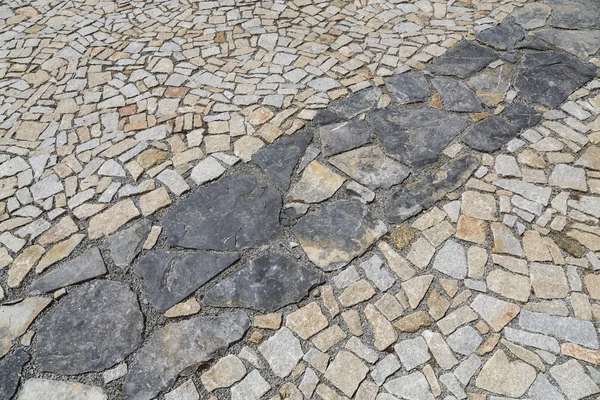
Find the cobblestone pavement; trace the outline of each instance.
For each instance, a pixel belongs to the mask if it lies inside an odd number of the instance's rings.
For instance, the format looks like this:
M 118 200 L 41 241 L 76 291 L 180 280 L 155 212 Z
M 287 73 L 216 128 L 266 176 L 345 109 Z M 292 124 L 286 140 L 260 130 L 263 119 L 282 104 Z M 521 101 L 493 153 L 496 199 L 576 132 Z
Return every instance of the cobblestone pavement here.
M 370 400 L 490 399 L 575 400 L 600 397 L 600 353 L 597 329 L 600 313 L 600 4 L 595 0 L 497 1 L 242 1 L 67 2 L 47 1 L 0 4 L 0 353 L 0 399 L 41 400 L 353 399 Z

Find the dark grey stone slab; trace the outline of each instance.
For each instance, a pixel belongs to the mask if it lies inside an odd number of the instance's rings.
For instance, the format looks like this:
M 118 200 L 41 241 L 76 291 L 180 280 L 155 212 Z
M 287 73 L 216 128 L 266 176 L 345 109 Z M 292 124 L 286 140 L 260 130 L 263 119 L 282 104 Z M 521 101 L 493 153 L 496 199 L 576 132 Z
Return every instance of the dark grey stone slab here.
M 529 128 L 534 126 L 538 124 L 541 120 L 541 114 L 531 107 L 521 103 L 512 103 L 503 111 L 503 115 L 513 124 L 517 127 L 521 129 Z
M 370 245 L 388 231 L 384 223 L 373 216 L 367 207 L 356 201 L 339 200 L 327 204 L 316 212 L 303 216 L 292 229 L 306 254 L 310 260 L 325 271 L 329 271 L 341 268 L 356 257 L 364 253 Z
M 568 31 L 561 29 L 550 28 L 536 31 L 532 33 L 538 38 L 542 39 L 555 46 L 579 57 L 585 59 L 597 53 L 600 48 L 600 30 L 590 30 Z
M 179 374 L 187 368 L 207 362 L 214 358 L 218 352 L 224 350 L 231 344 L 241 339 L 250 326 L 250 321 L 246 314 L 240 311 L 208 317 L 197 317 L 180 322 L 169 324 L 153 333 L 129 365 L 129 370 L 123 385 L 123 396 L 129 400 L 151 400 L 160 392 L 172 386 Z
M 514 125 L 502 118 L 497 116 L 492 116 L 469 127 L 466 131 L 463 140 L 464 143 L 476 150 L 486 152 L 492 152 L 499 149 L 505 144 L 515 137 L 516 137 L 520 130 Z
M 149 252 L 140 259 L 134 270 L 135 274 L 143 278 L 149 295 L 149 300 L 153 307 L 159 311 L 164 312 L 187 297 L 229 267 L 239 259 L 239 253 L 224 253 L 168 251 L 157 250 Z
M 141 251 L 144 243 L 151 229 L 151 222 L 147 220 L 142 220 L 134 224 L 130 227 L 119 231 L 113 234 L 104 240 L 102 244 L 102 248 L 109 250 L 111 257 L 116 265 L 122 269 L 127 269 Z
M 290 304 L 296 303 L 305 298 L 314 286 L 323 282 L 321 274 L 298 263 L 289 256 L 278 253 L 270 253 L 256 258 L 245 264 L 237 271 L 216 284 L 206 294 L 203 301 L 207 305 L 217 307 L 240 307 L 254 309 L 262 312 L 273 311 Z
M 441 97 L 444 108 L 450 111 L 461 112 L 482 112 L 483 108 L 481 102 L 465 83 L 456 79 L 449 77 L 437 77 L 432 80 L 432 84 L 439 93 Z
M 363 120 L 352 120 L 330 125 L 323 126 L 319 129 L 322 146 L 322 152 L 324 156 L 329 156 L 356 148 L 368 143 L 372 140 L 372 135 L 368 128 L 367 123 Z
M 94 371 L 102 371 L 113 366 L 124 359 L 141 345 L 144 326 L 143 319 L 135 293 L 125 284 L 119 282 L 106 280 L 98 280 L 85 284 L 68 294 L 41 318 L 36 335 L 37 341 L 37 359 L 38 371 L 51 372 L 64 375 L 72 375 Z
M 515 21 L 513 17 L 508 17 L 503 21 L 494 27 L 482 31 L 476 34 L 476 38 L 480 41 L 498 50 L 505 50 L 514 48 L 517 42 L 521 40 L 525 37 L 525 30 L 518 24 Z
M 391 223 L 400 223 L 414 215 L 420 213 L 423 209 L 427 209 L 443 198 L 446 194 L 456 189 L 466 182 L 479 165 L 479 161 L 474 155 L 467 155 L 452 160 L 434 172 L 430 172 L 417 181 L 405 185 L 393 193 L 385 206 L 385 211 L 386 219 Z
M 212 184 L 205 186 L 168 210 L 163 221 L 169 245 L 187 248 L 228 251 L 261 246 L 278 237 L 281 233 L 282 229 L 279 223 L 279 215 L 282 203 L 281 196 L 275 188 L 255 174 L 225 177 Z
M 529 49 L 543 51 L 552 49 L 552 48 L 549 44 L 544 41 L 540 39 L 532 38 L 528 38 L 530 39 L 526 39 L 521 42 L 517 44 L 516 48 L 519 49 Z
M 515 79 L 514 86 L 522 99 L 533 103 L 537 103 L 550 108 L 555 108 L 566 100 L 569 95 L 595 77 L 597 68 L 595 65 L 583 62 L 575 57 L 563 53 L 549 52 L 531 53 L 524 55 L 520 62 L 520 66 Z
M 273 183 L 283 190 L 288 190 L 290 185 L 292 173 L 313 137 L 312 132 L 306 131 L 300 131 L 291 136 L 284 137 L 267 146 L 260 149 L 252 156 L 252 160 L 267 174 Z
M 0 362 L 0 399 L 4 399 L 8 400 L 12 398 L 18 387 L 23 366 L 29 361 L 30 357 L 28 353 L 20 348 L 10 354 L 5 356 Z
M 382 93 L 381 89 L 375 86 L 374 88 L 364 89 L 341 100 L 332 103 L 329 108 L 333 111 L 341 115 L 347 119 L 353 118 L 359 114 L 374 108 L 377 104 Z
M 321 109 L 316 115 L 311 122 L 315 125 L 325 125 L 340 122 L 344 119 L 342 116 L 328 109 Z
M 378 110 L 368 114 L 375 133 L 383 143 L 385 151 L 388 155 L 402 162 L 415 166 L 421 166 L 436 161 L 444 148 L 461 132 L 469 125 L 469 119 L 465 117 L 431 108 L 418 108 L 414 109 L 392 110 Z
M 461 78 L 465 78 L 479 71 L 498 58 L 497 54 L 489 48 L 472 42 L 465 39 L 450 49 L 443 55 L 430 64 L 428 69 L 434 73 L 442 75 L 453 75 Z
M 430 97 L 430 88 L 425 76 L 422 72 L 407 72 L 386 79 L 385 83 L 387 88 L 391 93 L 394 99 L 397 104 L 406 104 L 420 102 L 424 102 Z
M 596 0 L 548 0 L 547 3 L 552 7 L 552 16 L 550 21 L 550 25 L 560 28 L 575 29 L 589 29 L 600 28 L 600 3 Z
M 410 169 L 404 165 L 399 163 L 385 155 L 383 151 L 377 146 L 367 146 L 337 155 L 328 160 L 331 164 L 362 184 L 373 190 L 380 188 L 388 189 L 392 186 L 399 184 L 407 178 L 410 173 Z
M 59 265 L 33 282 L 29 290 L 29 294 L 47 293 L 61 288 L 67 286 L 82 282 L 104 275 L 108 272 L 100 252 L 96 247 L 89 249 L 79 256 L 69 261 L 63 263 Z

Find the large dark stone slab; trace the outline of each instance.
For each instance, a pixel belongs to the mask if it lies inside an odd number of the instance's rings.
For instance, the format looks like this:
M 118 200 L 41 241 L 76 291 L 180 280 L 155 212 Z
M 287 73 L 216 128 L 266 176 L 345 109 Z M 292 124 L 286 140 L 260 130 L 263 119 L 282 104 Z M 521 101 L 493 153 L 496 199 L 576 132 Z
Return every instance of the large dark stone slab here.
M 356 201 L 339 200 L 327 204 L 314 213 L 304 215 L 292 229 L 306 254 L 310 260 L 325 271 L 331 271 L 342 267 L 358 256 L 364 253 L 370 245 L 388 231 L 385 224 L 373 216 L 367 207 Z
M 375 133 L 383 143 L 386 154 L 403 162 L 415 166 L 421 166 L 436 161 L 443 149 L 461 132 L 468 126 L 469 122 L 468 118 L 431 108 L 418 108 L 414 109 L 392 110 L 378 110 L 368 114 Z
M 322 146 L 322 152 L 324 156 L 328 156 L 354 149 L 372 141 L 372 135 L 365 121 L 363 120 L 352 120 L 335 124 L 323 126 L 319 129 Z
M 542 39 L 547 42 L 551 43 L 555 46 L 579 57 L 585 59 L 597 53 L 600 48 L 600 30 L 589 30 L 567 31 L 560 29 L 551 28 L 532 32 L 536 37 Z
M 504 109 L 503 115 L 509 119 L 511 123 L 521 129 L 529 128 L 534 126 L 538 124 L 541 120 L 541 114 L 531 107 L 521 103 L 512 103 Z
M 456 79 L 449 77 L 437 77 L 432 80 L 433 85 L 440 95 L 445 109 L 450 111 L 461 112 L 481 112 L 483 109 L 481 102 L 465 83 Z
M 256 258 L 245 264 L 237 271 L 219 282 L 208 291 L 204 298 L 204 304 L 216 307 L 242 307 L 257 310 L 262 312 L 273 311 L 290 304 L 300 302 L 314 286 L 323 282 L 321 274 L 311 269 L 299 264 L 289 256 L 278 253 L 269 253 L 269 254 Z
M 391 93 L 394 99 L 397 104 L 406 104 L 426 101 L 430 95 L 430 88 L 425 76 L 422 72 L 407 72 L 386 79 L 385 85 Z
M 273 183 L 283 190 L 288 190 L 290 185 L 292 173 L 313 137 L 313 133 L 306 131 L 300 131 L 291 136 L 284 137 L 267 146 L 260 149 L 252 156 L 252 160 L 267 174 Z
M 575 57 L 563 53 L 549 52 L 530 53 L 523 56 L 515 79 L 514 86 L 522 99 L 533 103 L 537 103 L 550 108 L 556 107 L 565 101 L 569 95 L 595 77 L 597 68 L 595 65 L 583 62 Z
M 281 196 L 275 188 L 255 174 L 225 177 L 212 184 L 205 186 L 168 210 L 163 220 L 169 245 L 187 248 L 228 251 L 261 246 L 278 237 L 281 233 L 282 229 L 279 223 L 279 216 L 282 203 Z
M 121 230 L 113 234 L 104 240 L 102 246 L 109 251 L 115 265 L 123 269 L 127 269 L 142 250 L 142 247 L 151 229 L 151 222 L 147 220 L 143 220 L 133 224 L 131 227 Z
M 100 252 L 96 247 L 89 249 L 79 256 L 71 260 L 61 264 L 33 282 L 29 290 L 30 294 L 47 293 L 63 287 L 82 282 L 101 276 L 107 273 L 106 267 Z
M 494 27 L 482 31 L 476 34 L 476 38 L 487 45 L 500 50 L 505 50 L 514 48 L 517 42 L 521 40 L 525 37 L 525 30 L 520 25 L 515 22 L 514 18 L 507 17 L 504 21 Z
M 22 371 L 24 365 L 29 361 L 30 357 L 28 353 L 22 349 L 18 349 L 12 353 L 6 356 L 0 361 L 0 399 L 11 399 L 17 389 Z
M 463 140 L 464 143 L 476 150 L 486 152 L 492 152 L 499 149 L 505 144 L 518 135 L 519 129 L 514 125 L 502 118 L 497 116 L 492 116 L 469 127 L 466 131 Z
M 68 375 L 72 375 L 94 371 L 102 371 L 113 366 L 124 359 L 141 345 L 144 326 L 136 295 L 127 285 L 119 282 L 106 280 L 97 280 L 83 285 L 67 295 L 41 318 L 37 333 L 37 364 L 40 371 Z
M 204 363 L 214 358 L 218 352 L 224 350 L 231 344 L 241 339 L 250 326 L 250 321 L 246 314 L 239 311 L 212 317 L 198 317 L 175 323 L 169 324 L 153 333 L 129 365 L 129 370 L 123 386 L 123 396 L 129 400 L 151 400 L 161 391 L 171 387 L 180 373 L 187 368 Z
M 479 71 L 498 58 L 497 54 L 489 48 L 472 42 L 465 39 L 460 42 L 456 45 L 448 50 L 445 54 L 431 63 L 428 69 L 432 72 L 437 74 L 457 76 L 463 78 L 470 76 Z
M 467 155 L 452 160 L 439 169 L 433 172 L 429 172 L 419 180 L 405 185 L 393 193 L 385 207 L 385 211 L 386 219 L 391 223 L 400 223 L 425 209 L 429 208 L 444 197 L 448 193 L 458 188 L 467 181 L 467 180 L 479 165 L 479 161 L 475 156 Z
M 230 266 L 239 259 L 239 253 L 224 253 L 168 251 L 157 250 L 148 253 L 140 259 L 134 271 L 139 276 L 143 278 L 149 295 L 149 300 L 153 307 L 159 311 L 164 312 L 194 292 Z
M 553 27 L 572 29 L 589 29 L 600 28 L 600 3 L 596 0 L 548 0 L 547 2 L 552 8 L 552 15 L 550 23 Z
M 375 88 L 364 89 L 341 100 L 333 102 L 330 106 L 330 109 L 348 119 L 353 118 L 359 114 L 374 108 L 377 104 L 382 92 L 380 88 L 374 87 Z
M 324 125 L 336 123 L 342 121 L 343 117 L 337 113 L 328 109 L 321 109 L 315 116 L 311 122 L 315 125 Z

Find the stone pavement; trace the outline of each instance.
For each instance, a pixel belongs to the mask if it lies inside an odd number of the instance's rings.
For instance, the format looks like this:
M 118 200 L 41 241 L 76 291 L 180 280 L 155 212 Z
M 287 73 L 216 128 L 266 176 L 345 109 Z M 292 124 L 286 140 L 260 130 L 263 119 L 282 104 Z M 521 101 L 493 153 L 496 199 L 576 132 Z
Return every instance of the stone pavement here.
M 18 2 L 0 6 L 0 325 L 0 398 L 68 400 L 317 399 L 405 400 L 454 399 L 584 399 L 600 397 L 600 354 L 597 325 L 600 318 L 600 79 L 600 3 L 594 0 L 495 1 L 331 1 L 249 2 L 228 0 L 216 2 Z

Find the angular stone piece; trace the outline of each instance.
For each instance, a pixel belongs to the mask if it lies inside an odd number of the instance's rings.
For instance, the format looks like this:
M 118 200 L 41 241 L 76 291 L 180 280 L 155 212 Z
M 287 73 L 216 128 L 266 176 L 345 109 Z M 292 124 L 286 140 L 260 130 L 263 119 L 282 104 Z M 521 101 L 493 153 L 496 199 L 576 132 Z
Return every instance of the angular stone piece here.
M 511 299 L 523 302 L 527 302 L 530 296 L 531 287 L 529 278 L 522 275 L 512 273 L 502 269 L 495 269 L 488 274 L 486 280 L 489 290 Z
M 514 255 L 520 257 L 524 257 L 524 252 L 522 248 L 519 240 L 515 238 L 511 230 L 505 225 L 501 223 L 493 222 L 491 225 L 491 227 L 494 239 L 493 253 L 508 254 Z
M 365 89 L 343 99 L 334 102 L 330 105 L 330 109 L 334 111 L 348 119 L 353 118 L 363 112 L 375 108 L 382 93 L 381 88 L 375 87 L 373 88 Z
M 99 371 L 112 367 L 138 348 L 142 344 L 143 318 L 135 293 L 125 284 L 116 281 L 98 280 L 78 287 L 41 319 L 37 334 L 37 361 L 39 370 L 69 375 L 93 371 Z
M 88 233 L 90 239 L 97 239 L 110 234 L 114 232 L 124 224 L 140 215 L 139 211 L 132 200 L 127 199 L 119 202 L 105 211 L 92 217 L 89 222 Z
M 150 302 L 158 311 L 164 312 L 187 297 L 237 261 L 240 257 L 238 253 L 222 253 L 169 251 L 157 250 L 149 252 L 141 258 L 134 269 L 134 273 L 143 278 L 147 288 Z
M 474 310 L 480 315 L 482 319 L 490 325 L 494 331 L 499 332 L 520 312 L 520 308 L 518 305 L 511 303 L 483 294 L 479 294 L 473 301 L 470 306 Z
M 520 62 L 520 66 L 515 79 L 514 86 L 522 98 L 528 102 L 537 103 L 550 108 L 554 108 L 563 103 L 569 95 L 592 79 L 596 74 L 597 67 L 592 64 L 584 63 L 575 57 L 562 53 L 548 52 L 525 53 Z
M 299 341 L 290 330 L 284 327 L 280 329 L 277 333 L 260 345 L 258 349 L 268 363 L 272 370 L 278 377 L 283 378 L 287 377 L 292 371 L 304 355 Z
M 217 352 L 226 349 L 230 344 L 240 340 L 251 324 L 246 314 L 240 311 L 230 313 L 225 313 L 218 316 L 198 317 L 167 325 L 158 329 L 151 335 L 130 365 L 129 372 L 125 379 L 123 387 L 123 396 L 130 400 L 145 400 L 153 398 L 162 390 L 171 386 L 182 371 L 191 366 L 206 362 L 213 358 Z M 242 382 L 247 380 L 251 373 Z
M 32 378 L 25 382 L 19 396 L 19 400 L 36 400 L 40 399 L 49 400 L 106 400 L 109 398 L 101 388 L 75 382 L 59 381 L 44 379 Z
M 403 366 L 408 371 L 426 362 L 431 358 L 426 341 L 420 335 L 414 338 L 401 341 L 393 347 L 398 355 Z
M 218 388 L 229 387 L 231 386 L 236 382 L 242 379 L 246 373 L 246 368 L 240 359 L 234 355 L 227 355 L 219 360 L 211 369 L 201 375 L 201 380 L 203 385 L 209 393 L 210 392 Z
M 550 25 L 560 28 L 575 29 L 600 28 L 600 8 L 598 4 L 595 0 L 551 0 L 547 2 L 551 6 L 553 11 Z
M 552 11 L 552 9 L 548 5 L 541 3 L 527 3 L 521 8 L 517 9 L 510 14 L 515 20 L 515 22 L 522 26 L 525 30 L 530 30 L 543 27 L 545 24 Z
M 480 101 L 464 82 L 458 80 L 450 77 L 437 77 L 432 80 L 433 85 L 440 95 L 445 109 L 449 111 L 462 112 L 482 112 L 483 108 Z
M 349 352 L 345 351 L 340 351 L 332 363 L 330 364 L 325 373 L 325 378 L 346 395 L 352 397 L 360 384 L 365 378 L 370 369 L 360 360 L 360 359 Z
M 289 197 L 291 201 L 299 201 L 307 203 L 318 203 L 328 199 L 341 187 L 345 180 L 342 176 L 333 171 L 317 161 L 312 161 L 303 172 L 301 178 L 292 189 L 289 193 Z
M 532 127 L 538 124 L 541 120 L 541 114 L 531 107 L 521 103 L 512 103 L 507 106 L 502 115 L 506 117 L 513 125 L 520 129 L 524 129 Z
M 292 229 L 309 259 L 319 267 L 326 271 L 339 269 L 364 252 L 374 242 L 387 232 L 387 228 L 383 222 L 374 218 L 367 207 L 356 201 L 341 200 L 326 204 L 316 212 L 303 216 Z
M 0 358 L 8 353 L 12 346 L 12 342 L 24 334 L 29 326 L 41 311 L 48 306 L 53 299 L 41 297 L 27 297 L 21 302 L 14 304 L 0 306 Z
M 365 308 L 364 313 L 366 318 L 370 325 L 373 332 L 374 342 L 374 347 L 380 351 L 383 351 L 397 340 L 397 333 L 392 325 L 372 304 L 368 304 Z
M 303 339 L 307 340 L 314 335 L 324 329 L 328 326 L 328 320 L 323 314 L 320 307 L 317 302 L 313 302 L 289 314 L 286 319 L 286 326 L 292 330 Z
M 482 342 L 483 340 L 481 336 L 475 328 L 467 325 L 458 329 L 447 338 L 447 342 L 451 349 L 455 352 L 463 355 L 468 356 L 474 353 Z
M 123 269 L 128 268 L 141 251 L 145 240 L 150 232 L 151 226 L 151 222 L 147 220 L 143 220 L 136 223 L 130 227 L 122 230 L 104 239 L 103 243 L 103 247 L 110 251 L 111 257 L 117 266 Z
M 463 184 L 475 170 L 479 164 L 479 160 L 474 156 L 468 155 L 451 160 L 443 166 L 436 173 L 430 172 L 418 181 L 405 185 L 393 193 L 385 206 L 385 214 L 388 221 L 392 223 L 399 223 L 422 211 L 430 207 L 445 196 L 449 192 L 455 190 Z
M 565 317 L 533 312 L 523 310 L 519 317 L 519 325 L 522 329 L 553 336 L 560 340 L 575 343 L 593 349 L 598 349 L 598 340 L 594 326 L 591 322 L 584 321 L 569 317 Z
M 231 400 L 260 400 L 264 394 L 268 392 L 271 388 L 270 384 L 262 377 L 258 370 L 253 370 L 239 383 L 232 387 L 231 392 Z
M 536 377 L 536 372 L 533 367 L 521 361 L 516 361 L 510 362 L 504 351 L 498 350 L 484 365 L 476 380 L 476 386 L 487 391 L 514 398 L 521 397 L 530 387 Z
M 396 103 L 400 105 L 418 102 L 424 102 L 429 98 L 430 94 L 429 85 L 423 73 L 424 72 L 408 72 L 391 77 L 386 80 L 386 87 L 392 94 Z
M 467 264 L 466 252 L 463 246 L 452 240 L 448 240 L 437 254 L 433 264 L 433 268 L 456 279 L 462 279 L 466 278 L 468 269 Z
M 458 360 L 455 357 L 450 348 L 440 333 L 439 333 L 426 330 L 421 333 L 426 342 L 433 356 L 441 368 L 445 370 L 451 369 L 458 364 Z
M 289 256 L 279 253 L 269 253 L 269 254 L 256 258 L 245 264 L 237 271 L 220 281 L 207 292 L 203 300 L 204 304 L 216 307 L 239 307 L 248 308 L 264 312 L 276 310 L 289 304 L 296 303 L 303 299 L 314 286 L 323 282 L 322 276 L 317 272 L 298 263 Z
M 553 366 L 550 370 L 550 373 L 554 379 L 558 384 L 569 400 L 578 400 L 600 392 L 600 389 L 596 383 L 586 374 L 584 369 L 578 361 L 572 359 L 562 364 Z
M 492 107 L 503 101 L 511 85 L 513 66 L 510 64 L 506 64 L 494 69 L 488 68 L 470 78 L 467 82 L 470 87 L 474 90 L 477 97 L 486 105 Z
M 323 126 L 319 129 L 322 146 L 322 152 L 324 156 L 330 156 L 354 149 L 368 143 L 372 140 L 372 135 L 365 121 L 363 120 L 352 120 L 335 124 Z
M 196 192 L 169 209 L 163 219 L 169 245 L 187 248 L 214 250 L 236 250 L 260 246 L 268 243 L 280 235 L 282 229 L 279 223 L 279 216 L 282 203 L 281 196 L 274 187 L 262 181 L 257 175 L 249 174 L 245 175 L 225 177 L 214 183 L 201 188 Z
M 499 24 L 494 27 L 482 31 L 476 34 L 476 38 L 487 45 L 499 50 L 513 49 L 517 42 L 521 40 L 525 37 L 525 31 L 520 25 L 515 22 L 514 18 L 509 17 L 505 19 Z
M 408 108 L 397 110 L 377 110 L 368 114 L 375 133 L 382 142 L 386 153 L 390 156 L 402 162 L 416 167 L 425 165 L 436 161 L 441 153 L 452 140 L 468 126 L 469 120 L 465 117 L 431 108 L 418 108 L 412 109 Z
M 552 192 L 552 188 L 545 186 L 537 186 L 531 183 L 520 180 L 510 179 L 497 179 L 493 184 L 507 190 L 517 193 L 525 198 L 536 202 L 545 206 L 548 205 L 549 200 Z
M 497 150 L 517 136 L 519 130 L 512 124 L 500 117 L 496 116 L 492 116 L 473 125 L 466 130 L 463 142 L 475 150 L 486 152 L 492 152 Z
M 47 293 L 66 286 L 86 281 L 108 273 L 99 249 L 95 247 L 88 250 L 79 256 L 58 266 L 33 282 L 28 293 Z
M 252 155 L 252 159 L 269 177 L 273 183 L 283 190 L 288 190 L 290 185 L 292 174 L 302 155 L 305 151 L 313 136 L 312 132 L 304 131 L 300 131 L 291 136 L 281 138 L 269 145 L 260 149 Z
M 465 78 L 484 68 L 498 57 L 494 51 L 484 46 L 477 44 L 465 39 L 460 41 L 458 44 L 451 48 L 443 55 L 429 65 L 429 70 L 435 74 L 446 75 L 453 75 L 461 78 Z
M 546 41 L 557 47 L 577 56 L 581 58 L 586 59 L 595 54 L 600 48 L 600 30 L 594 30 L 566 31 L 562 29 L 557 29 L 551 28 L 536 31 L 533 33 L 536 37 Z
M 17 349 L 16 351 L 0 360 L 0 398 L 5 399 L 11 399 L 17 389 L 21 375 L 22 370 L 24 365 L 29 361 L 30 357 L 28 353 L 22 349 Z
M 380 148 L 376 146 L 367 146 L 332 157 L 329 161 L 331 164 L 370 189 L 374 190 L 379 188 L 388 189 L 393 186 L 401 183 L 407 178 L 410 173 L 410 169 L 386 156 Z
M 402 399 L 415 400 L 435 400 L 435 397 L 431 393 L 429 384 L 424 374 L 418 371 L 417 372 L 394 379 L 384 384 L 385 390 Z M 384 398 L 381 400 L 389 400 Z
M 554 265 L 548 265 L 537 263 L 531 263 L 530 268 L 530 273 L 531 283 L 537 298 L 544 299 L 565 298 L 568 296 L 570 289 L 562 267 Z

